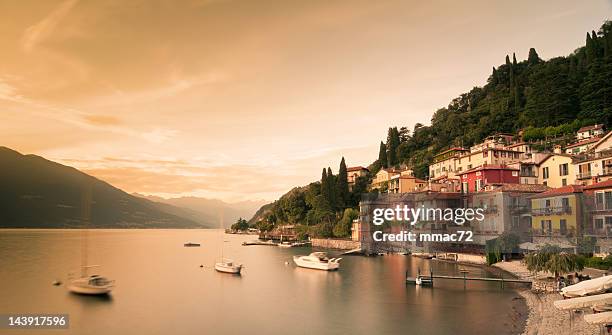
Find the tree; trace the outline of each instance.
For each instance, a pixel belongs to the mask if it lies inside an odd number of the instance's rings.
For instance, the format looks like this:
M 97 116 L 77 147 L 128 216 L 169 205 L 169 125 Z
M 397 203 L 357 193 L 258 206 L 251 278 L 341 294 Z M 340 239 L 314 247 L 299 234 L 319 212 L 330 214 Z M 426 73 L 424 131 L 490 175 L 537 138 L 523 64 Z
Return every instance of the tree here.
M 347 169 L 344 156 L 342 158 L 340 164 L 337 180 L 338 200 L 338 205 L 340 209 L 346 207 L 350 199 L 350 195 L 349 190 Z
M 529 65 L 537 65 L 540 61 L 540 59 L 535 49 L 536 48 L 530 48 L 527 61 Z
M 383 168 L 383 169 L 388 167 L 387 158 L 386 147 L 384 143 L 384 142 L 381 141 L 379 149 L 379 156 L 378 160 L 380 163 L 381 168 Z
M 359 213 L 357 210 L 350 208 L 345 209 L 341 220 L 337 222 L 333 229 L 333 233 L 335 237 L 343 238 L 350 237 L 351 233 L 352 222 L 359 217 Z
M 232 230 L 237 231 L 244 231 L 248 230 L 249 226 L 247 220 L 246 220 L 241 217 L 231 226 L 231 228 Z
M 328 166 L 327 173 L 327 181 L 328 197 L 328 201 L 330 206 L 333 211 L 335 211 L 338 205 L 338 194 L 336 185 L 337 183 L 337 178 L 332 172 L 331 168 L 329 167 Z
M 558 278 L 560 274 L 581 271 L 584 267 L 584 258 L 574 254 L 570 254 L 563 252 L 561 248 L 557 246 L 547 244 L 536 252 L 527 254 L 523 261 L 527 265 L 528 270 L 536 273 L 541 272 L 549 272 Z
M 397 157 L 397 149 L 400 144 L 400 139 L 399 132 L 396 126 L 388 129 L 387 144 L 386 150 L 387 152 L 387 162 L 388 166 L 394 166 L 399 164 Z

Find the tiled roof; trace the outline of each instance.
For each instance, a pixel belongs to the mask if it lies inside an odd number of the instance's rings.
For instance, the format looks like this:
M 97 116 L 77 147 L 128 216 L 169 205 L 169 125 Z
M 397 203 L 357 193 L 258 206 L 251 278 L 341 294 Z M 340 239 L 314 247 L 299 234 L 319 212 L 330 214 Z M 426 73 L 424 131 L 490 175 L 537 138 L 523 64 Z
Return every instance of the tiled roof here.
M 519 169 L 507 166 L 508 165 L 483 165 L 461 172 L 455 174 L 458 175 L 462 175 L 468 173 L 484 170 L 504 170 L 519 171 Z
M 511 192 L 534 193 L 539 193 L 544 192 L 550 190 L 550 188 L 544 185 L 538 184 L 524 184 L 504 183 L 499 184 L 492 184 L 493 189 L 486 191 L 487 192 Z
M 578 193 L 582 192 L 583 188 L 583 186 L 577 185 L 567 185 L 569 186 L 565 186 L 558 188 L 552 189 L 542 193 L 532 196 L 532 198 L 543 198 L 569 194 Z
M 603 128 L 603 125 L 601 124 L 594 124 L 596 125 L 585 126 L 579 129 L 578 132 L 582 132 L 586 131 L 599 129 Z
M 583 186 L 585 187 L 583 189 L 587 190 L 588 189 L 593 189 L 608 188 L 612 188 L 612 179 L 611 179 L 604 181 L 587 186 Z
M 592 143 L 597 142 L 600 140 L 600 137 L 594 137 L 592 138 L 578 142 L 571 144 L 565 147 L 566 149 L 580 146 Z
M 351 167 L 347 168 L 347 172 L 357 171 L 361 170 L 365 170 L 370 171 L 366 168 L 361 166 L 357 166 L 355 167 Z

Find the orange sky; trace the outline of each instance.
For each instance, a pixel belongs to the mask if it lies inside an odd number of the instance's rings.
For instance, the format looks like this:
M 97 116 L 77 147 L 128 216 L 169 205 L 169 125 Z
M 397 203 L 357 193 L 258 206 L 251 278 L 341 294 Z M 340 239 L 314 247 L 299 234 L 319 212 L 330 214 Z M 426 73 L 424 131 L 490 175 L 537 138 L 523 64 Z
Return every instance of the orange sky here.
M 492 66 L 501 65 L 506 54 L 516 51 L 518 60 L 525 59 L 529 47 L 535 47 L 543 59 L 568 54 L 584 43 L 586 32 L 599 27 L 612 13 L 611 1 L 589 1 L 589 6 L 572 1 L 226 1 L 222 0 L 152 1 L 2 1 L 0 9 L 0 144 L 27 153 L 33 153 L 77 167 L 127 191 L 170 196 L 189 194 L 227 200 L 273 199 L 293 187 L 319 178 L 323 165 L 336 169 L 343 154 L 349 165 L 367 165 L 377 157 L 378 145 L 390 125 L 413 127 L 415 122 L 428 123 L 433 112 L 473 86 L 484 84 Z

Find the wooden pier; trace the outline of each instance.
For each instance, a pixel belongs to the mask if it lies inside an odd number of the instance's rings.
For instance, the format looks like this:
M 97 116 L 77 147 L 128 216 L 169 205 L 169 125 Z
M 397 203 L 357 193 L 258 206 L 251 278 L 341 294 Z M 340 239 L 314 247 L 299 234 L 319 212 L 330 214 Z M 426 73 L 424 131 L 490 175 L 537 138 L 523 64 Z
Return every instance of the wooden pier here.
M 428 276 L 420 274 L 420 269 L 416 279 L 408 276 L 408 272 L 406 272 L 406 283 L 414 284 L 417 278 L 423 278 L 432 283 L 428 286 L 433 286 L 434 279 L 463 280 L 465 288 L 467 281 L 478 281 L 499 282 L 503 290 L 505 283 L 511 283 L 532 284 L 532 281 L 528 280 L 519 279 L 513 278 L 504 278 L 503 275 L 498 278 L 492 277 L 468 277 L 464 271 L 463 276 L 441 275 L 436 275 L 431 272 Z

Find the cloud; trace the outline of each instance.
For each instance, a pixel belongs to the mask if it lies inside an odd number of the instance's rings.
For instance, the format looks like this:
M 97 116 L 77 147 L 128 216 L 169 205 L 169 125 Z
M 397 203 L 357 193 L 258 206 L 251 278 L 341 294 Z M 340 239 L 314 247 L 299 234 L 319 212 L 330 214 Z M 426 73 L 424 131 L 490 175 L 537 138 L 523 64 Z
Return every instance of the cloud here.
M 63 2 L 54 10 L 42 20 L 26 29 L 22 38 L 22 46 L 25 52 L 31 52 L 37 45 L 54 31 L 56 27 L 78 2 L 78 0 L 67 0 Z
M 107 126 L 110 125 L 117 125 L 121 124 L 121 120 L 120 119 L 113 116 L 105 115 L 87 115 L 83 117 L 86 121 L 93 125 Z

